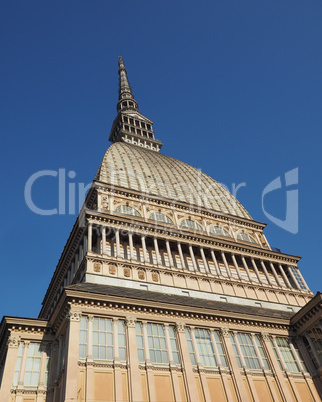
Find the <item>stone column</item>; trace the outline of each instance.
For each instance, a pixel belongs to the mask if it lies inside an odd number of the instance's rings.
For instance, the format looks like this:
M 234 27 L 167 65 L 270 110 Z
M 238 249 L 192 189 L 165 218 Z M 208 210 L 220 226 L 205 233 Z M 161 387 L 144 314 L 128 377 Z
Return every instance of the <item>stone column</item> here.
M 227 273 L 228 277 L 232 277 L 232 275 L 228 264 L 226 258 L 225 254 L 222 250 L 221 252 L 221 256 L 225 266 Z
M 251 262 L 257 277 L 260 284 L 262 284 L 262 280 L 261 280 L 259 272 L 256 264 L 253 258 L 251 258 Z
M 242 277 L 237 263 L 235 255 L 232 252 L 231 254 L 232 260 L 238 276 L 239 280 L 242 280 Z
M 162 261 L 161 261 L 159 249 L 158 244 L 157 238 L 155 236 L 154 239 L 154 246 L 156 255 L 157 265 L 162 265 Z
M 134 260 L 133 251 L 133 237 L 132 233 L 129 232 L 128 234 L 129 242 L 129 246 L 130 260 L 132 261 Z
M 241 259 L 246 272 L 248 276 L 250 282 L 254 282 L 252 278 L 251 277 L 249 269 L 246 261 L 244 256 L 241 256 Z
M 281 264 L 278 264 L 280 271 L 282 275 L 284 281 L 286 285 L 286 287 L 291 288 L 292 290 L 292 286 L 289 281 Z
M 7 354 L 5 364 L 0 391 L 0 400 L 4 402 L 8 402 L 12 400 L 10 390 L 12 386 L 16 365 L 18 353 L 19 345 L 19 338 L 11 334 L 8 339 L 7 344 L 8 349 L 7 350 Z
M 127 316 L 125 322 L 127 329 L 127 339 L 128 343 L 127 346 L 129 366 L 129 384 L 130 400 L 134 402 L 141 402 L 143 401 L 141 381 L 141 377 L 139 367 L 136 338 L 135 323 L 135 317 Z
M 206 274 L 207 273 L 211 272 L 210 271 L 207 261 L 206 257 L 205 256 L 203 247 L 200 247 L 200 252 L 203 262 Z
M 119 258 L 120 256 L 120 236 L 119 229 L 115 229 L 115 234 L 116 250 L 116 258 Z
M 171 250 L 169 241 L 167 239 L 165 240 L 167 253 L 168 255 L 169 263 L 170 267 L 174 267 L 174 266 Z
M 104 226 L 102 226 L 102 254 L 105 255 L 106 253 L 106 227 Z
M 66 402 L 73 402 L 77 399 L 78 383 L 78 365 L 79 341 L 78 343 L 80 327 L 81 312 L 75 308 L 71 307 L 69 313 L 66 333 L 65 344 L 66 349 L 65 372 L 65 383 L 66 385 L 63 394 L 63 400 Z
M 260 260 L 261 265 L 263 269 L 263 270 L 268 282 L 268 284 L 272 286 L 272 283 L 267 270 L 265 264 L 263 260 Z
M 270 267 L 272 271 L 276 281 L 277 285 L 281 287 L 283 286 L 283 283 L 282 285 L 278 276 L 275 268 L 272 262 L 270 262 Z
M 143 234 L 141 237 L 142 245 L 143 255 L 143 259 L 145 263 L 149 262 L 147 254 L 147 252 L 145 240 L 145 236 Z
M 179 241 L 177 244 L 180 257 L 182 268 L 183 269 L 187 268 L 185 267 L 185 263 L 183 254 L 181 246 L 181 244 Z
M 176 322 L 176 331 L 178 335 L 178 345 L 181 353 L 180 354 L 182 358 L 182 364 L 184 371 L 183 371 L 185 378 L 186 387 L 187 395 L 188 402 L 194 402 L 199 401 L 199 396 L 195 378 L 191 361 L 187 342 L 185 334 L 185 325 L 181 322 Z
M 92 224 L 90 221 L 88 224 L 88 238 L 87 251 L 90 252 L 92 251 Z
M 195 259 L 195 258 L 192 246 L 190 243 L 188 247 L 189 249 L 189 251 L 193 266 L 194 271 L 198 271 L 197 266 Z
M 211 249 L 210 251 L 213 262 L 214 262 L 215 270 L 218 276 L 221 275 L 221 272 L 216 258 L 214 250 Z

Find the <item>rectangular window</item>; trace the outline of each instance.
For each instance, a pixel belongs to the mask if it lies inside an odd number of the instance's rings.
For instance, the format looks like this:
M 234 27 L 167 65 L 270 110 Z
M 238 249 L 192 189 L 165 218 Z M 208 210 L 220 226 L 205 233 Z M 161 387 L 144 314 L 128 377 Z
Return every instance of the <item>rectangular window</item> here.
M 135 325 L 136 329 L 136 338 L 137 344 L 138 358 L 139 362 L 143 363 L 145 360 L 144 350 L 143 335 L 142 324 L 138 322 L 137 321 Z
M 27 357 L 25 372 L 24 381 L 24 385 L 27 386 L 38 386 L 39 377 L 40 371 L 41 356 L 41 352 L 40 343 L 30 343 L 28 350 Z
M 124 322 L 123 320 L 119 320 L 118 323 L 118 345 L 119 357 L 120 361 L 126 361 L 126 346 L 125 327 Z
M 233 348 L 238 365 L 238 366 L 241 370 L 242 366 L 240 355 L 236 345 L 235 339 L 231 333 L 229 333 L 230 338 Z
M 190 330 L 191 329 L 186 328 L 185 331 L 186 338 L 188 346 L 188 348 L 192 365 L 196 365 L 196 360 L 194 351 L 192 341 Z
M 95 317 L 93 321 L 93 358 L 100 360 L 113 360 L 113 332 L 112 319 L 100 318 Z
M 205 329 L 203 329 L 195 328 L 195 334 L 196 342 L 198 350 L 202 365 L 206 367 L 217 367 L 217 363 L 209 331 Z
M 49 377 L 50 368 L 51 358 L 51 348 L 49 345 L 47 349 L 46 363 L 45 368 L 44 385 L 46 386 L 48 385 Z
M 80 330 L 79 349 L 79 357 L 82 358 L 86 358 L 87 352 L 87 317 L 83 316 L 81 317 L 80 326 Z
M 246 366 L 249 369 L 257 370 L 261 369 L 260 363 L 256 353 L 255 347 L 254 346 L 250 334 L 238 333 L 237 336 L 240 348 L 243 355 Z
M 177 344 L 176 335 L 175 336 L 174 326 L 170 325 L 169 327 L 169 331 L 170 341 L 173 358 L 175 364 L 180 364 L 179 355 Z
M 281 370 L 282 371 L 284 370 L 279 356 L 275 347 L 275 345 L 271 338 L 270 339 L 271 345 L 273 349 L 275 357 L 276 357 L 278 363 Z
M 303 280 L 302 276 L 300 274 L 298 269 L 294 267 L 291 266 L 289 267 L 297 281 L 301 289 L 306 290 L 307 290 L 307 288 L 305 282 Z
M 276 343 L 278 347 L 286 367 L 288 371 L 293 372 L 300 372 L 300 370 L 297 363 L 294 355 L 289 344 L 288 340 L 285 338 L 276 337 Z
M 308 369 L 304 361 L 297 345 L 294 340 L 292 343 L 294 347 L 296 354 L 302 366 L 304 371 L 307 372 L 308 372 Z
M 270 370 L 267 359 L 265 355 L 264 350 L 262 346 L 261 342 L 258 335 L 255 335 L 255 341 L 260 354 L 261 359 L 263 363 L 264 367 L 266 370 Z
M 17 386 L 19 378 L 19 374 L 20 372 L 22 359 L 23 347 L 23 343 L 21 342 L 18 349 L 18 353 L 17 358 L 15 371 L 14 376 L 13 385 L 16 386 Z
M 228 367 L 224 351 L 223 349 L 221 340 L 219 335 L 217 331 L 214 331 L 214 336 L 218 353 L 219 354 L 218 359 L 219 357 L 222 366 L 224 367 Z
M 147 323 L 148 342 L 150 355 L 150 359 L 152 363 L 168 363 L 168 357 L 165 338 L 164 329 L 161 324 L 155 324 Z

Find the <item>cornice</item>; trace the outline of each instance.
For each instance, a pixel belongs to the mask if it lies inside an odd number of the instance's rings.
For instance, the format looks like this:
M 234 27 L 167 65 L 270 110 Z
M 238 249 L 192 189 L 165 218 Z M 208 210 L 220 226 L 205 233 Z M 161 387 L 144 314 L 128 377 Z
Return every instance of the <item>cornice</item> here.
M 227 311 L 211 310 L 207 311 L 203 308 L 198 308 L 189 306 L 171 305 L 160 302 L 147 301 L 114 296 L 94 293 L 88 294 L 77 290 L 65 289 L 66 295 L 70 303 L 76 306 L 81 310 L 89 307 L 98 309 L 102 315 L 102 310 L 108 309 L 123 314 L 144 314 L 162 317 L 168 317 L 172 319 L 189 319 L 200 322 L 205 321 L 220 324 L 233 325 L 252 326 L 260 328 L 265 328 L 289 330 L 289 319 L 281 319 L 248 315 L 246 319 L 245 314 Z

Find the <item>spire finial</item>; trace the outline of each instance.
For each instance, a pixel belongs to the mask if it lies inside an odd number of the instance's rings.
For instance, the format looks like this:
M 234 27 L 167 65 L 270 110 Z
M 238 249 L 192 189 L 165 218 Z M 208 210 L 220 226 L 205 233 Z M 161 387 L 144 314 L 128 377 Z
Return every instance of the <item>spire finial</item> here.
M 119 99 L 117 105 L 118 114 L 113 123 L 109 139 L 112 143 L 120 141 L 125 142 L 159 152 L 162 146 L 162 142 L 154 138 L 153 122 L 138 112 L 138 105 L 134 97 L 128 81 L 127 74 L 122 56 L 119 56 L 118 64 L 119 68 L 118 72 L 119 76 Z
M 119 62 L 118 60 L 119 69 L 118 74 L 119 72 L 119 101 L 117 106 L 117 110 L 119 111 L 123 109 L 124 105 L 125 105 L 123 101 L 128 100 L 130 101 L 126 102 L 126 107 L 131 109 L 138 110 L 138 106 L 136 100 L 135 102 L 134 97 L 130 86 L 128 80 L 127 76 L 127 72 L 125 68 L 124 62 L 121 56 L 119 56 Z

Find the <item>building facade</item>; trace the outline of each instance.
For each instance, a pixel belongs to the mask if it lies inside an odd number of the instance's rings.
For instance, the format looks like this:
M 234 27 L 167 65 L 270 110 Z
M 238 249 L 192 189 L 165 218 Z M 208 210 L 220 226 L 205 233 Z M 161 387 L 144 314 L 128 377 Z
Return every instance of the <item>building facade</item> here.
M 252 401 L 320 401 L 322 394 L 322 294 L 313 295 L 299 271 L 297 257 L 272 250 L 263 232 L 265 224 L 253 220 L 243 206 L 219 183 L 193 167 L 159 153 L 163 143 L 155 138 L 152 121 L 140 113 L 128 82 L 124 62 L 119 58 L 119 99 L 110 137 L 111 145 L 104 156 L 84 204 L 71 232 L 45 295 L 38 318 L 3 317 L 0 327 L 0 402 L 84 402 L 113 401 L 154 402 L 187 401 L 191 402 Z

